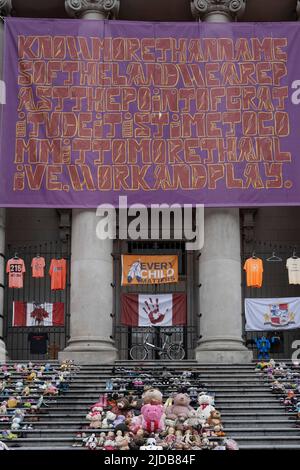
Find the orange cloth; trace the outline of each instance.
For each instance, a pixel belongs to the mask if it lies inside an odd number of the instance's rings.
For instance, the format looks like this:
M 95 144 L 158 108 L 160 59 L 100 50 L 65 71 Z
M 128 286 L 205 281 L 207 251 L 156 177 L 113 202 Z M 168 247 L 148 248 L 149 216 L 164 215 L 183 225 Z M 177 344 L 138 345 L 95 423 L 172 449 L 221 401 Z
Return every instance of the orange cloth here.
M 262 286 L 263 270 L 263 263 L 261 259 L 259 258 L 251 258 L 247 259 L 244 265 L 244 269 L 246 272 L 247 283 L 247 287 L 254 287 L 259 288 Z
M 51 262 L 50 266 L 49 273 L 51 277 L 51 290 L 61 290 L 65 289 L 66 283 L 66 260 L 64 259 L 52 259 Z
M 32 266 L 32 277 L 35 278 L 43 278 L 44 276 L 45 259 L 42 257 L 36 257 L 32 259 L 31 268 Z
M 6 269 L 6 273 L 8 273 L 9 277 L 9 288 L 23 288 L 23 274 L 26 271 L 25 266 L 23 259 L 19 258 L 15 259 L 16 258 L 12 258 L 7 261 Z

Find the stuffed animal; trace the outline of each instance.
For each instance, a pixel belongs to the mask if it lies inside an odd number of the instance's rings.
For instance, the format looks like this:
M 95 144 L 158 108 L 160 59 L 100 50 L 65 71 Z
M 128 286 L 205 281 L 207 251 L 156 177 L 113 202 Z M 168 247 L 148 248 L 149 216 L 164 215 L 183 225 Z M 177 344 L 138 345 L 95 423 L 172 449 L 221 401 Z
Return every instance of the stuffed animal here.
M 18 402 L 17 398 L 13 397 L 10 397 L 7 401 L 7 408 L 9 409 L 13 409 L 17 407 L 18 403 Z
M 146 442 L 146 445 L 140 447 L 140 450 L 162 450 L 163 448 L 162 446 L 158 446 L 156 442 L 156 439 L 151 437 L 152 438 L 148 438 Z
M 212 411 L 216 411 L 213 405 L 214 401 L 213 397 L 209 395 L 205 394 L 200 394 L 198 398 L 199 407 L 198 407 L 197 411 L 197 415 L 203 424 L 207 421 L 210 416 Z
M 0 406 L 0 415 L 6 415 L 7 413 L 7 401 L 3 401 Z
M 14 414 L 11 425 L 11 430 L 14 431 L 19 430 L 21 426 L 21 424 L 24 419 L 25 414 L 23 410 L 19 409 L 16 409 L 14 413 Z
M 216 426 L 221 424 L 221 415 L 219 411 L 217 410 L 213 410 L 207 420 L 207 423 L 211 426 Z
M 144 405 L 150 404 L 151 405 L 161 405 L 163 401 L 163 396 L 161 392 L 157 389 L 153 388 L 151 388 L 146 391 L 146 392 L 143 393 L 142 398 Z
M 85 443 L 85 447 L 89 449 L 90 450 L 96 450 L 98 441 L 95 434 L 93 433 L 91 436 L 84 438 L 83 441 Z
M 102 412 L 101 412 L 97 410 L 95 411 L 90 411 L 86 417 L 90 422 L 90 428 L 97 429 L 101 428 L 102 426 L 102 422 L 101 420 L 102 416 Z
M 166 408 L 166 417 L 167 419 L 184 421 L 188 418 L 190 413 L 194 410 L 193 409 L 190 405 L 190 397 L 186 394 L 180 393 L 174 396 L 174 403 L 173 405 Z
M 202 422 L 203 421 L 199 418 L 197 413 L 196 410 L 192 410 L 191 412 L 190 410 L 189 416 L 184 422 L 183 424 L 185 429 L 189 428 L 191 427 L 196 429 L 201 428 Z
M 163 431 L 165 427 L 163 417 L 163 405 L 152 405 L 148 404 L 143 406 L 141 410 L 142 418 L 142 425 L 143 429 L 150 433 L 158 431 Z
M 107 411 L 105 416 L 103 420 L 102 421 L 102 427 L 105 428 L 113 428 L 114 426 L 114 422 L 117 416 L 112 412 L 111 411 Z

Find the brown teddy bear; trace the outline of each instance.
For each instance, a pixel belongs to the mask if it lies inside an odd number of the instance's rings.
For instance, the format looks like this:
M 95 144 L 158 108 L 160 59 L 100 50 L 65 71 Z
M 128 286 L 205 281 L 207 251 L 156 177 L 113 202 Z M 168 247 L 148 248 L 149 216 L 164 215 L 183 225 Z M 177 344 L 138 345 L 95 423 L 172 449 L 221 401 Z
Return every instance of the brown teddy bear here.
M 193 409 L 190 405 L 190 399 L 188 395 L 183 393 L 179 393 L 175 395 L 173 405 L 170 406 L 166 408 L 166 418 L 172 420 L 176 420 L 185 421 L 189 416 Z
M 207 418 L 207 423 L 211 426 L 216 426 L 221 425 L 221 415 L 219 411 L 216 410 L 212 410 L 210 415 L 208 419 Z

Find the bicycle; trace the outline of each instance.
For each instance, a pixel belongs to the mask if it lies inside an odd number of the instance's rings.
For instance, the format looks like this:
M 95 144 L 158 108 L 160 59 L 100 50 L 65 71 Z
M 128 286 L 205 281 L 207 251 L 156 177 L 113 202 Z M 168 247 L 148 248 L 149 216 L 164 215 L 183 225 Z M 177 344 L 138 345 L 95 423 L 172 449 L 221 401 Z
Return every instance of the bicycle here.
M 159 347 L 147 341 L 150 333 L 149 331 L 143 344 L 138 344 L 131 347 L 129 353 L 132 360 L 141 361 L 146 360 L 150 350 L 149 348 L 153 348 L 151 349 L 157 351 L 159 356 L 163 355 L 163 354 L 167 356 L 169 360 L 183 360 L 185 356 L 185 351 L 181 343 L 169 343 L 169 339 L 173 332 L 164 332 L 165 338 L 162 347 Z

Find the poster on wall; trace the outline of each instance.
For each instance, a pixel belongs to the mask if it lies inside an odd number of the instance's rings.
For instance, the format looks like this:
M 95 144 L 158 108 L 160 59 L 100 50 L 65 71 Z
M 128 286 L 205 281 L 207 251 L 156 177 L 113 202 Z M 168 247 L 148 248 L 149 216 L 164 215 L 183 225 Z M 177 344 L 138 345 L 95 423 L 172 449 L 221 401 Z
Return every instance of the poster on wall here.
M 176 23 L 48 19 L 5 18 L 5 45 L 4 81 L 6 89 L 0 155 L 0 207 L 96 207 L 100 204 L 119 205 L 119 196 L 126 196 L 129 204 L 138 202 L 149 206 L 156 203 L 202 204 L 222 207 L 229 206 L 300 205 L 299 157 L 300 99 L 299 22 L 259 23 L 222 23 L 185 22 Z
M 245 331 L 261 331 L 282 330 L 295 329 L 300 327 L 300 298 L 296 297 L 289 297 L 287 298 L 257 298 L 253 299 L 247 298 L 245 300 L 245 314 L 246 320 Z
M 15 301 L 13 303 L 13 308 L 12 327 L 18 327 L 23 326 L 30 327 L 39 326 L 37 327 L 46 326 L 44 327 L 53 326 L 64 326 L 64 303 L 61 302 L 49 303 L 27 302 Z
M 186 295 L 183 293 L 175 293 L 173 294 L 122 294 L 121 299 L 121 324 L 129 326 L 152 327 L 166 327 L 182 325 L 186 325 L 187 321 L 186 304 Z
M 178 255 L 143 255 L 137 254 L 135 255 L 121 255 L 122 271 L 122 277 L 121 282 L 122 286 L 129 285 L 163 284 L 168 283 L 178 283 Z

